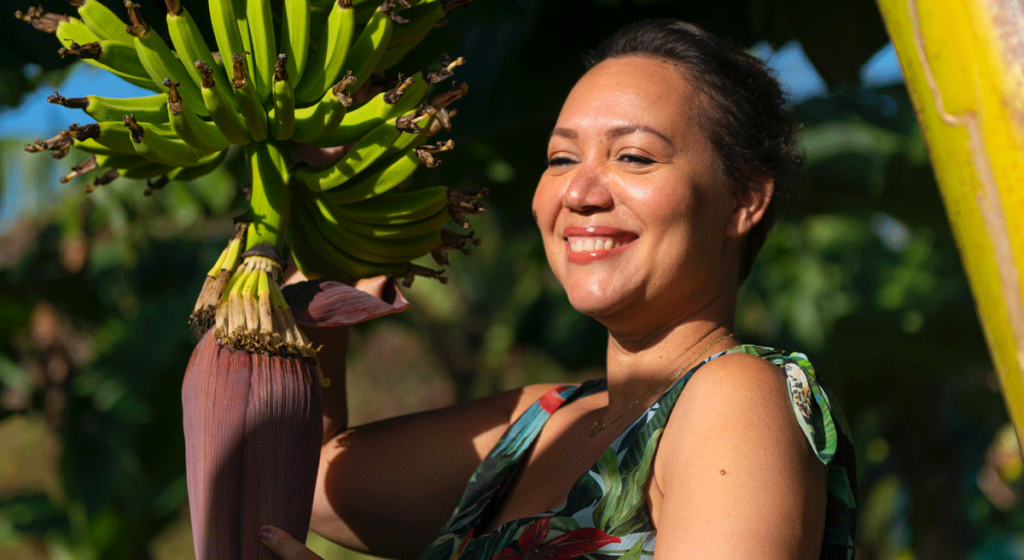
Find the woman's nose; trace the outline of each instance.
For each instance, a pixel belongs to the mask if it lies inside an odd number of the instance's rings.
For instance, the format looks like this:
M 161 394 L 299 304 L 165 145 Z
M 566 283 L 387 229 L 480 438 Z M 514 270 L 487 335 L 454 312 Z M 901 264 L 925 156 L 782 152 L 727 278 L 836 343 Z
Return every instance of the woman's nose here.
M 563 206 L 577 212 L 590 212 L 611 208 L 613 200 L 611 192 L 608 187 L 607 180 L 595 166 L 583 163 L 569 178 L 567 187 L 564 192 L 563 201 Z

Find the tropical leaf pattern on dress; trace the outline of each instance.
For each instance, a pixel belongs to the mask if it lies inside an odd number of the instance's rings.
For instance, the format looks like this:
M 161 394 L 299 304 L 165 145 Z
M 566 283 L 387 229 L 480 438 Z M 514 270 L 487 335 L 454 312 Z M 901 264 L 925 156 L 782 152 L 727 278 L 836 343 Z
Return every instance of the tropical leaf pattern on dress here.
M 592 560 L 646 560 L 652 558 L 657 536 L 650 519 L 646 498 L 653 457 L 669 416 L 688 380 L 702 365 L 719 356 L 731 353 L 747 353 L 772 362 L 786 378 L 793 412 L 819 460 L 828 466 L 828 496 L 821 559 L 852 560 L 856 512 L 855 467 L 853 449 L 845 419 L 817 378 L 815 370 L 803 353 L 785 353 L 766 347 L 744 345 L 710 356 L 685 374 L 641 416 L 623 431 L 589 470 L 574 483 L 565 502 L 557 509 L 503 524 L 491 533 L 481 534 L 500 505 L 503 485 L 514 482 L 516 470 L 551 414 L 563 404 L 606 389 L 605 379 L 588 381 L 580 385 L 560 385 L 540 399 L 512 424 L 472 476 L 454 513 L 435 541 L 422 553 L 421 560 L 567 560 L 574 557 Z

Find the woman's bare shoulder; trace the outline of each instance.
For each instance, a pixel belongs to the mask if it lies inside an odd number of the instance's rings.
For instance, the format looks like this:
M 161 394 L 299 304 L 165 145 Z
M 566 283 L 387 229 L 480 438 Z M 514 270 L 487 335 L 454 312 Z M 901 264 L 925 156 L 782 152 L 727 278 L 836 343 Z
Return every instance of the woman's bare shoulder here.
M 657 544 L 667 555 L 694 553 L 699 557 L 752 557 L 770 551 L 767 557 L 817 557 L 817 542 L 809 542 L 804 536 L 823 532 L 826 489 L 825 467 L 816 457 L 800 427 L 791 403 L 785 374 L 779 367 L 761 358 L 745 354 L 728 354 L 709 361 L 691 377 L 672 411 L 656 455 L 653 476 L 659 496 L 657 516 L 659 528 L 674 536 Z
M 758 484 L 772 478 L 806 470 L 807 466 L 818 462 L 801 429 L 791 402 L 785 374 L 778 366 L 757 356 L 737 353 L 720 356 L 710 361 L 697 371 L 687 383 L 673 409 L 660 442 L 655 465 L 655 480 L 663 490 L 671 488 L 676 481 L 687 487 L 704 479 L 715 480 L 724 472 L 739 482 Z
M 708 362 L 693 375 L 682 392 L 667 425 L 663 444 L 670 446 L 700 445 L 700 439 L 715 438 L 719 445 L 734 440 L 738 444 L 745 445 L 770 439 L 773 446 L 785 440 L 789 443 L 803 443 L 803 436 L 791 405 L 785 374 L 778 366 L 757 356 L 741 353 L 720 356 Z

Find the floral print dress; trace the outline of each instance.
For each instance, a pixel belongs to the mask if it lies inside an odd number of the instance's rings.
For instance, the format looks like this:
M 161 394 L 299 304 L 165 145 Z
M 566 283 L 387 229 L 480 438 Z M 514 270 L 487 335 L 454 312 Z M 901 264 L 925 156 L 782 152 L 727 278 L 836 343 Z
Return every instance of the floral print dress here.
M 421 560 L 565 560 L 574 558 L 635 560 L 653 557 L 656 538 L 647 507 L 646 490 L 654 453 L 668 417 L 686 383 L 702 365 L 719 356 L 730 353 L 748 353 L 774 363 L 786 377 L 795 416 L 818 458 L 827 465 L 828 493 L 821 559 L 853 559 L 855 512 L 855 474 L 853 450 L 843 416 L 816 379 L 815 370 L 802 353 L 785 353 L 766 347 L 744 345 L 713 355 L 693 367 L 622 433 L 587 472 L 575 482 L 564 504 L 552 511 L 507 522 L 488 534 L 480 534 L 499 504 L 502 486 L 513 480 L 518 465 L 551 414 L 564 403 L 607 389 L 604 379 L 556 387 L 531 406 L 510 427 L 474 473 L 454 513 L 437 538 L 422 554 Z

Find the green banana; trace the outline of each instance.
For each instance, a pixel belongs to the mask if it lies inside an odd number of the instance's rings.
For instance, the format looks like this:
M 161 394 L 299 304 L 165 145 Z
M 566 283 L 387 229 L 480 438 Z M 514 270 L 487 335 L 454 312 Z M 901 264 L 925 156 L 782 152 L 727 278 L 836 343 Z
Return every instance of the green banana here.
M 249 75 L 254 82 L 261 102 L 268 99 L 271 94 L 274 71 L 278 53 L 271 4 L 271 0 L 247 0 L 246 16 L 248 21 L 251 45 L 252 61 L 250 66 L 254 69 Z
M 347 152 L 337 162 L 317 169 L 305 167 L 297 168 L 294 174 L 296 179 L 310 190 L 316 192 L 324 191 L 338 187 L 357 175 L 376 161 L 403 133 L 395 124 L 396 118 L 378 126 L 365 135 Z
M 134 154 L 135 150 L 130 135 L 121 122 L 113 121 L 106 121 L 82 126 L 73 123 L 68 130 L 76 140 L 75 147 L 92 153 L 112 155 L 119 154 Z
M 310 0 L 290 0 L 284 3 L 283 22 L 281 27 L 282 33 L 280 40 L 283 52 L 287 56 L 286 61 L 288 65 L 288 72 L 296 81 L 303 75 L 309 55 L 310 29 Z
M 222 59 L 225 59 L 235 53 L 246 52 L 247 48 L 243 43 L 236 20 L 234 0 L 208 0 L 210 16 L 216 42 Z M 205 58 L 199 60 L 211 60 Z
M 287 71 L 286 62 L 288 58 L 286 54 L 280 54 L 275 68 L 274 97 L 273 117 L 268 119 L 272 136 L 278 140 L 287 140 L 291 138 L 294 132 L 295 124 L 295 102 L 294 91 Z
M 216 157 L 205 163 L 188 167 L 180 167 L 168 173 L 167 176 L 171 181 L 191 181 L 206 175 L 220 167 L 227 155 L 227 151 L 225 150 L 218 153 Z
M 112 121 L 120 119 L 126 114 L 133 113 L 140 119 L 150 122 L 167 122 L 166 106 L 168 97 L 164 94 L 133 98 L 112 98 L 89 95 L 79 98 L 66 98 L 56 92 L 47 98 L 48 102 L 74 109 L 81 109 L 88 115 L 97 121 Z
M 350 220 L 367 224 L 390 225 L 400 225 L 428 217 L 449 206 L 448 187 L 435 186 L 411 191 L 390 191 L 360 202 L 347 204 L 343 203 L 334 203 L 334 213 Z M 326 202 L 332 202 L 326 195 L 337 191 L 330 191 L 322 196 Z
M 168 30 L 180 62 L 196 87 L 201 87 L 202 77 L 198 69 L 193 65 L 196 60 L 208 61 L 215 60 L 210 49 L 203 39 L 198 27 L 188 11 L 181 5 L 180 0 L 165 0 L 168 11 L 166 18 Z M 222 67 L 217 65 L 213 70 L 216 83 L 230 103 L 234 98 L 226 87 L 227 81 L 227 75 Z
M 233 109 L 220 88 L 215 87 L 215 83 L 212 77 L 212 70 L 204 61 L 196 61 L 195 65 L 200 71 L 203 79 L 201 90 L 202 99 L 209 114 L 221 133 L 234 144 L 241 145 L 246 145 L 252 140 L 252 136 L 246 127 L 241 115 Z
M 140 155 L 155 162 L 160 163 L 173 167 L 190 167 L 207 163 L 220 155 L 218 152 L 204 153 L 196 150 L 180 139 L 167 137 L 157 133 L 152 124 L 148 123 L 144 126 L 136 121 L 132 115 L 126 115 L 123 120 L 125 125 L 129 130 L 135 151 Z
M 53 32 L 62 44 L 78 43 L 83 44 L 99 41 L 101 38 L 95 33 L 83 22 L 79 19 L 71 17 L 59 22 Z
M 338 223 L 329 209 L 320 204 L 305 207 L 311 222 L 316 224 L 323 241 L 340 248 L 350 255 L 363 261 L 375 263 L 405 263 L 425 255 L 440 245 L 442 241 L 437 227 L 424 233 L 400 238 L 385 239 L 363 235 L 347 227 L 344 222 Z
M 125 0 L 125 5 L 128 10 L 132 24 L 126 29 L 133 38 L 138 58 L 154 84 L 158 85 L 161 91 L 166 91 L 162 82 L 166 78 L 179 82 L 179 94 L 202 116 L 207 116 L 207 111 L 199 104 L 203 98 L 192 78 L 177 57 L 158 34 L 150 29 L 139 12 L 139 5 L 129 0 Z
M 324 95 L 320 102 L 313 106 L 295 110 L 294 115 L 294 129 L 291 139 L 298 142 L 308 142 L 319 139 L 335 130 L 344 118 L 348 107 L 352 105 L 352 98 L 345 90 L 350 83 L 354 82 L 354 78 L 346 77 L 339 82 Z
M 246 7 L 245 0 L 224 0 L 233 2 L 234 6 L 235 23 L 241 45 L 241 49 L 236 49 L 224 54 L 225 57 L 230 54 L 246 52 L 252 53 L 253 48 L 251 39 L 249 22 L 246 15 Z M 249 58 L 246 59 L 247 73 L 250 75 L 256 75 L 257 71 L 254 65 L 255 59 Z
M 57 52 L 62 58 L 70 54 L 75 56 L 98 68 L 105 70 L 117 76 L 134 85 L 153 90 L 153 85 L 147 76 L 146 70 L 135 55 L 132 46 L 120 41 L 107 40 L 103 39 L 89 43 L 80 44 L 72 41 L 65 47 L 61 47 Z
M 134 154 L 118 154 L 114 155 L 98 154 L 94 156 L 99 167 L 119 169 L 133 169 L 150 165 L 152 161 L 133 153 Z
M 127 25 L 123 20 L 98 0 L 68 0 L 72 5 L 77 7 L 79 15 L 84 23 L 101 39 L 115 40 L 130 43 L 130 38 L 125 31 Z
M 162 176 L 172 171 L 175 167 L 151 161 L 148 165 L 126 169 L 118 169 L 120 177 L 131 179 L 149 179 Z
M 324 201 L 317 199 L 316 204 L 323 205 L 324 211 L 332 216 L 336 223 L 344 225 L 347 229 L 365 236 L 386 240 L 394 240 L 407 238 L 438 230 L 453 219 L 447 209 L 443 208 L 428 216 L 420 219 L 396 225 L 380 224 L 367 224 L 347 219 L 333 210 L 338 207 L 330 205 Z
M 231 143 L 220 131 L 216 124 L 200 119 L 191 108 L 186 105 L 177 91 L 178 83 L 165 78 L 165 84 L 169 89 L 164 112 L 168 118 L 172 129 L 182 140 L 197 150 L 208 152 L 225 150 Z M 143 119 L 152 122 L 156 122 L 149 119 Z
M 356 84 L 362 85 L 376 68 L 386 50 L 394 24 L 392 11 L 393 0 L 385 0 L 373 14 L 353 44 L 345 59 L 346 70 L 351 71 L 356 80 Z M 356 86 L 350 86 L 353 91 Z
M 351 0 L 335 0 L 332 10 L 328 16 L 325 29 L 316 48 L 311 55 L 304 72 L 301 76 L 293 76 L 298 85 L 294 86 L 296 103 L 300 105 L 311 103 L 321 98 L 328 89 L 338 81 L 350 49 L 354 31 L 354 13 Z
M 114 149 L 105 144 L 102 144 L 94 139 L 88 138 L 87 139 L 79 140 L 74 142 L 74 147 L 88 153 L 99 155 L 107 155 L 111 156 L 124 155 L 129 153 L 118 149 Z M 135 155 L 133 151 L 129 154 Z
M 353 8 L 355 12 L 355 23 L 360 25 L 365 24 L 370 20 L 375 12 L 380 8 L 381 0 L 352 0 Z M 398 4 L 401 8 L 402 2 L 392 2 L 392 4 Z M 391 10 L 396 10 L 392 6 Z
M 405 181 L 419 166 L 421 160 L 414 147 L 400 153 L 380 159 L 361 173 L 355 174 L 335 186 L 318 190 L 321 183 L 309 183 L 303 169 L 296 170 L 296 180 L 306 185 L 308 189 L 333 204 L 349 204 L 365 200 L 387 192 Z M 323 182 L 334 186 L 333 178 Z
M 247 73 L 244 61 L 244 55 L 236 53 L 232 56 L 233 68 L 233 77 L 231 83 L 239 105 L 239 109 L 245 124 L 255 141 L 261 141 L 266 139 L 268 135 L 267 120 L 267 115 L 263 108 L 256 89 Z
M 355 277 L 370 277 L 383 274 L 405 275 L 409 269 L 408 263 L 373 263 L 355 257 L 332 244 L 324 241 L 314 219 L 308 218 L 292 221 L 297 225 L 288 231 L 291 253 L 301 271 L 309 271 L 315 276 L 326 276 L 331 278 L 344 279 Z M 314 245 L 312 239 L 317 239 L 318 243 Z M 311 228 L 311 232 L 306 229 Z
M 300 168 L 295 171 L 296 179 L 314 192 L 326 191 L 340 186 L 368 168 L 381 158 L 391 153 L 402 152 L 411 147 L 415 148 L 424 140 L 435 111 L 429 107 L 381 124 L 366 134 L 348 150 L 343 157 L 333 164 L 320 168 Z M 362 189 L 354 189 L 363 196 L 373 196 Z M 419 153 L 413 152 L 407 156 L 419 158 Z M 423 124 L 428 128 L 420 128 L 417 123 Z
M 418 105 L 423 98 L 429 86 L 421 72 L 401 82 L 391 91 L 381 93 L 354 110 L 347 112 L 344 120 L 333 132 L 310 143 L 319 147 L 329 147 L 343 145 L 356 141 L 370 131 L 384 122 L 406 113 Z
M 410 51 L 423 40 L 439 21 L 445 17 L 448 13 L 442 0 L 423 0 L 414 6 L 400 12 L 400 16 L 407 19 L 408 23 L 395 27 L 384 54 L 376 66 L 374 71 L 381 71 L 391 68 L 401 60 Z

